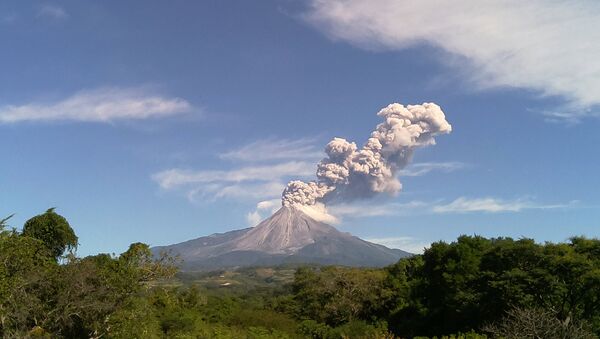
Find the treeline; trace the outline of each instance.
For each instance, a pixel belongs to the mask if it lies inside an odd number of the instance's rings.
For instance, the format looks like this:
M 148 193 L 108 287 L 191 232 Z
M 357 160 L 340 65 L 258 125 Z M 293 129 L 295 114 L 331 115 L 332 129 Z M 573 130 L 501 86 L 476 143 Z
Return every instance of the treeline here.
M 262 284 L 231 284 L 208 286 L 186 276 L 174 277 L 176 260 L 167 256 L 153 258 L 147 245 L 136 243 L 120 256 L 100 255 L 78 258 L 71 253 L 77 247 L 77 238 L 66 220 L 52 210 L 27 221 L 21 232 L 7 229 L 6 220 L 0 221 L 0 337 L 127 338 L 431 338 L 436 337 L 471 339 L 494 338 L 597 338 L 600 333 L 600 240 L 577 238 L 561 244 L 538 244 L 528 239 L 513 240 L 509 238 L 487 239 L 476 236 L 461 236 L 453 243 L 436 242 L 422 255 L 413 256 L 383 269 L 329 267 L 300 267 L 288 283 L 276 283 L 273 277 L 253 276 Z

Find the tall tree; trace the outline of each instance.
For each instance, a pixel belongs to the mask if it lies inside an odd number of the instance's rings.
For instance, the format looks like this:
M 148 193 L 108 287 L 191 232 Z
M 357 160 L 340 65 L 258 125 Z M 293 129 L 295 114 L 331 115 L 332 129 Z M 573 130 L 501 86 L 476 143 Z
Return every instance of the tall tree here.
M 56 260 L 67 251 L 71 251 L 77 248 L 78 242 L 78 238 L 65 218 L 54 212 L 55 208 L 50 208 L 44 213 L 27 220 L 23 228 L 22 235 L 41 240 L 48 249 Z

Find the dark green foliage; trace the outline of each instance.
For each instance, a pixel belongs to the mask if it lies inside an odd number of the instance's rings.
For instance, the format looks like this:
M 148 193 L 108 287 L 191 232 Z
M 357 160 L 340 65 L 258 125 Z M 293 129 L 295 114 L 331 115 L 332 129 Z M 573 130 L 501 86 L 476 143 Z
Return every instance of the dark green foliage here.
M 135 298 L 139 298 L 148 282 L 166 276 L 172 276 L 174 268 L 168 258 L 162 257 L 157 260 L 152 260 L 147 244 L 133 244 L 129 250 L 117 258 L 104 254 L 79 259 L 72 255 L 67 256 L 60 264 L 57 260 L 65 250 L 75 249 L 77 238 L 66 220 L 51 209 L 44 214 L 31 219 L 26 223 L 22 233 L 5 230 L 6 219 L 0 220 L 0 337 L 50 336 L 55 337 L 82 338 L 105 336 L 110 334 L 109 318 L 115 313 L 124 316 L 127 305 L 136 305 Z
M 446 335 L 438 336 L 428 337 L 418 336 L 412 338 L 414 339 L 485 339 L 489 338 L 488 336 L 474 332 L 469 332 L 467 333 L 463 333 Z M 507 338 L 503 338 L 501 339 L 505 339 Z
M 375 269 L 366 269 L 331 267 L 319 269 L 302 268 L 297 271 L 293 288 L 295 299 L 298 303 L 302 315 L 330 325 L 338 325 L 354 320 L 360 320 L 371 321 L 382 317 L 392 305 L 393 291 L 386 284 L 386 274 L 383 270 Z
M 21 235 L 41 240 L 49 250 L 51 255 L 55 258 L 59 258 L 66 251 L 76 250 L 78 239 L 73 230 L 65 218 L 54 212 L 54 208 L 50 208 L 44 213 L 28 220 L 25 224 Z
M 528 239 L 515 240 L 508 238 L 489 239 L 463 236 L 453 243 L 435 243 L 422 255 L 422 265 L 415 270 L 407 270 L 401 262 L 387 269 L 406 291 L 410 291 L 410 302 L 406 307 L 397 309 L 389 318 L 390 325 L 396 333 L 409 336 L 418 334 L 437 335 L 477 329 L 502 318 L 512 307 L 554 310 L 558 320 L 575 319 L 589 322 L 595 333 L 600 333 L 600 257 L 598 253 L 600 241 L 573 237 L 570 243 L 539 245 Z
M 578 237 L 561 244 L 538 244 L 528 239 L 513 240 L 509 238 L 487 239 L 475 236 L 462 236 L 452 243 L 436 242 L 422 255 L 406 258 L 384 269 L 321 267 L 246 268 L 242 270 L 183 275 L 181 280 L 171 279 L 175 273 L 175 260 L 167 256 L 154 257 L 146 244 L 134 243 L 118 257 L 106 254 L 78 258 L 72 254 L 61 256 L 76 247 L 77 238 L 64 218 L 50 210 L 44 214 L 30 219 L 21 233 L 7 229 L 7 218 L 0 220 L 0 337 L 114 338 L 388 338 L 485 339 L 484 331 L 492 338 L 594 338 L 600 334 L 600 241 Z

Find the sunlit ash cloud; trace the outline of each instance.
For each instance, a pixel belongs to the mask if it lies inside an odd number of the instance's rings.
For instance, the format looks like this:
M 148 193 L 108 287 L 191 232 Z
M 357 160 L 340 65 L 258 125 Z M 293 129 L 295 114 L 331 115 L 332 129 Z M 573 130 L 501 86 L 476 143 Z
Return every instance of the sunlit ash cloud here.
M 440 107 L 432 103 L 405 106 L 395 103 L 383 108 L 376 114 L 384 120 L 378 125 L 361 149 L 354 143 L 342 138 L 335 138 L 325 146 L 326 157 L 317 164 L 317 181 L 309 182 L 291 181 L 283 195 L 283 204 L 313 205 L 318 202 L 339 202 L 365 198 L 382 193 L 394 194 L 400 191 L 401 185 L 397 177 L 398 171 L 406 167 L 411 160 L 415 149 L 436 144 L 434 136 L 450 133 L 452 129 Z
M 336 221 L 333 217 L 326 212 L 325 204 L 333 204 L 368 198 L 382 194 L 395 195 L 403 188 L 397 176 L 399 171 L 403 169 L 409 164 L 416 149 L 434 145 L 436 136 L 449 133 L 453 130 L 440 107 L 433 103 L 405 106 L 397 103 L 393 103 L 381 109 L 377 114 L 384 121 L 377 126 L 361 149 L 354 143 L 342 138 L 333 138 L 325 148 L 326 157 L 318 163 L 316 172 L 317 180 L 308 182 L 296 180 L 289 182 L 282 195 L 282 205 L 297 207 L 314 217 Z
M 71 121 L 94 122 L 110 122 L 118 120 L 136 120 L 170 116 L 191 111 L 192 107 L 190 103 L 183 99 L 155 94 L 140 88 L 101 88 L 97 89 L 80 91 L 66 98 L 52 102 L 35 102 L 19 105 L 10 105 L 0 106 L 0 123 L 10 123 L 42 121 Z

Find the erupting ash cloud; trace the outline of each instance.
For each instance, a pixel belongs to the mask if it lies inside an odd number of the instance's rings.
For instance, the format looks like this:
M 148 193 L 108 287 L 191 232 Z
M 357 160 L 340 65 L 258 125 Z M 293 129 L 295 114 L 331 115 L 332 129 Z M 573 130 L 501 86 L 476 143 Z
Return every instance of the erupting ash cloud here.
M 451 125 L 446 121 L 444 113 L 438 105 L 431 103 L 404 106 L 395 102 L 382 109 L 376 114 L 385 120 L 378 125 L 362 148 L 358 149 L 357 145 L 342 138 L 335 138 L 327 144 L 325 150 L 327 157 L 321 160 L 317 167 L 317 180 L 312 182 L 290 181 L 282 194 L 282 205 L 287 206 L 322 206 L 323 203 L 338 202 L 370 197 L 381 193 L 396 194 L 403 187 L 395 174 L 410 162 L 415 149 L 435 144 L 435 135 L 451 133 Z

